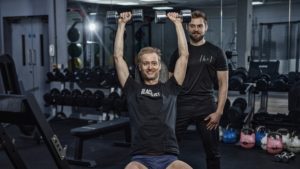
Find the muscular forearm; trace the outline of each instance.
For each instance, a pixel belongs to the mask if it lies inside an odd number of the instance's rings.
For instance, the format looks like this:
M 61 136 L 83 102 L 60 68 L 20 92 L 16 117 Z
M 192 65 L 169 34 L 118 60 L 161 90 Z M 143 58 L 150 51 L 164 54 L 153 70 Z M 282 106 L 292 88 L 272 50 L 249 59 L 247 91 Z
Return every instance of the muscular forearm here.
M 228 83 L 226 82 L 219 82 L 218 100 L 218 103 L 216 112 L 220 114 L 223 114 L 223 111 L 225 103 L 227 98 L 228 90 Z
M 120 23 L 118 26 L 115 40 L 114 47 L 114 58 L 115 60 L 119 58 L 122 58 L 123 56 L 124 40 L 125 24 L 126 23 Z
M 124 47 L 124 35 L 126 23 L 131 19 L 131 13 L 127 12 L 123 13 L 121 13 L 118 22 L 118 26 L 115 39 L 114 48 L 114 60 L 115 66 L 117 73 L 119 81 L 122 87 L 124 86 L 127 79 L 129 75 L 129 72 L 127 64 L 123 58 L 124 52 L 123 53 Z
M 178 44 L 179 56 L 182 57 L 188 58 L 188 54 L 189 55 L 187 43 L 184 30 L 181 22 L 176 22 L 175 25 L 177 36 Z

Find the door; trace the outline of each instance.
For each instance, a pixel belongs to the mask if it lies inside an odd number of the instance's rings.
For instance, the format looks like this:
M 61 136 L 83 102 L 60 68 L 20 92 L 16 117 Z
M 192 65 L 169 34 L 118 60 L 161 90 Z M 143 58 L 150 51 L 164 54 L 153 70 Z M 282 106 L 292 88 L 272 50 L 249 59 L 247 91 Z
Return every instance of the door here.
M 46 84 L 46 74 L 49 70 L 49 57 L 46 51 L 48 44 L 48 21 L 43 17 L 22 17 L 11 23 L 11 33 L 12 37 L 11 40 L 12 56 L 14 59 L 19 80 L 24 92 L 30 92 L 34 94 L 41 108 L 45 113 L 43 94 L 49 90 L 49 84 Z

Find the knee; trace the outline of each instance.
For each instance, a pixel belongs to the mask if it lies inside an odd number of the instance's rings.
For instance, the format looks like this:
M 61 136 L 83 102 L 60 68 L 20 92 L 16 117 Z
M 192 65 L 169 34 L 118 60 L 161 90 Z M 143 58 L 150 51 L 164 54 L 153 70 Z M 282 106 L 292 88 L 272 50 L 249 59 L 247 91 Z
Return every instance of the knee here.
M 142 164 L 138 162 L 134 161 L 130 162 L 130 163 L 126 165 L 125 169 L 147 169 L 147 167 L 146 167 Z
M 178 160 L 177 160 L 173 162 L 165 169 L 192 169 L 192 167 L 186 163 L 182 161 Z

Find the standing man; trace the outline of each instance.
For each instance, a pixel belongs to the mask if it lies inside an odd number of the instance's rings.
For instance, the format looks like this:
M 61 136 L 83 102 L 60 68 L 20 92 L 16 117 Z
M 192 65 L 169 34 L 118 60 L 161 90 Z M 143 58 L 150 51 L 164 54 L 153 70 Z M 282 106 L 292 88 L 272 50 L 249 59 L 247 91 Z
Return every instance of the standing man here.
M 183 27 L 182 22 L 177 13 L 168 13 L 168 18 L 174 23 L 177 33 L 179 53 L 179 57 L 176 62 L 173 76 L 164 83 L 159 83 L 159 73 L 161 69 L 161 53 L 159 49 L 150 47 L 146 47 L 140 50 L 137 60 L 138 67 L 142 78 L 143 83 L 139 83 L 130 77 L 128 67 L 123 57 L 124 39 L 123 41 L 126 23 L 130 20 L 132 16 L 130 12 L 122 12 L 118 21 L 118 25 L 114 48 L 114 61 L 119 81 L 126 96 L 130 121 L 132 137 L 132 149 L 131 153 L 132 157 L 131 162 L 127 165 L 125 169 L 192 169 L 189 165 L 184 162 L 177 159 L 179 152 L 175 133 L 176 113 L 176 100 L 181 88 L 185 76 L 189 53 Z
M 183 85 L 183 89 L 178 96 L 177 105 L 176 135 L 179 142 L 191 121 L 196 123 L 197 130 L 202 138 L 204 148 L 206 155 L 207 169 L 220 169 L 219 135 L 219 131 L 218 128 L 220 119 L 222 115 L 225 102 L 227 97 L 228 87 L 228 69 L 225 55 L 222 50 L 218 47 L 205 40 L 204 36 L 208 28 L 206 14 L 198 10 L 192 12 L 192 17 L 190 23 L 188 23 L 187 28 L 189 35 L 189 42 L 188 47 L 190 56 L 189 57 L 188 65 L 185 79 Z M 174 71 L 176 61 L 178 57 L 178 50 L 172 55 L 169 67 L 170 76 Z M 214 84 L 218 84 L 218 91 L 217 104 L 216 104 L 213 92 L 214 92 Z

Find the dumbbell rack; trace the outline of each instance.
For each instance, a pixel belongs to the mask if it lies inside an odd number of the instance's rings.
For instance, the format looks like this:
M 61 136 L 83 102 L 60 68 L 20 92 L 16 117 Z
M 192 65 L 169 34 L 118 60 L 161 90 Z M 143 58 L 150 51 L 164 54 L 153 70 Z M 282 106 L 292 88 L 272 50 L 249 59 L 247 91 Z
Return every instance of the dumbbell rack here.
M 66 90 L 66 83 L 70 84 L 69 88 L 72 89 L 72 95 L 75 89 L 78 91 L 79 99 L 76 98 L 76 104 L 66 103 L 68 104 L 62 103 L 65 98 L 58 100 L 62 102 L 47 104 L 53 106 L 53 112 L 54 116 L 58 114 L 64 117 L 68 116 L 63 113 L 65 106 L 71 106 L 72 108 L 71 112 L 72 112 L 70 117 L 74 118 L 85 119 L 95 121 L 103 120 L 104 115 L 109 115 L 109 120 L 119 116 L 114 113 L 110 113 L 111 109 L 105 112 L 105 108 L 101 109 L 103 106 L 94 105 L 90 105 L 90 103 L 88 100 L 92 97 L 89 95 L 95 95 L 96 92 L 92 92 L 93 90 L 97 91 L 98 90 L 103 92 L 105 96 L 109 96 L 114 90 L 120 87 L 112 87 L 108 88 L 108 84 L 117 84 L 115 73 L 109 69 L 105 75 L 104 70 L 97 70 L 102 72 L 102 74 L 85 70 L 82 71 L 80 75 L 76 74 L 77 77 L 73 77 L 73 79 L 68 77 L 68 79 L 63 77 L 64 75 L 59 70 L 55 70 L 54 75 L 50 77 L 55 80 L 49 80 L 49 82 L 59 82 L 61 86 L 61 90 L 57 89 L 57 93 L 60 93 Z M 89 72 L 88 74 L 93 77 L 87 77 L 85 72 Z M 99 112 L 102 113 L 102 109 L 104 111 L 102 115 L 99 115 Z M 58 106 L 60 106 L 60 110 L 58 113 Z M 120 89 L 117 93 L 121 94 Z M 87 105 L 83 104 L 87 101 Z M 59 76 L 56 79 L 55 76 Z M 89 112 L 87 113 L 81 113 L 83 112 Z M 47 75 L 49 78 L 49 73 Z M 63 97 L 62 95 L 58 97 Z M 121 111 L 116 111 L 119 113 Z M 103 77 L 99 77 L 102 75 Z M 71 93 L 69 90 L 69 94 Z M 68 71 L 63 71 L 66 72 Z

